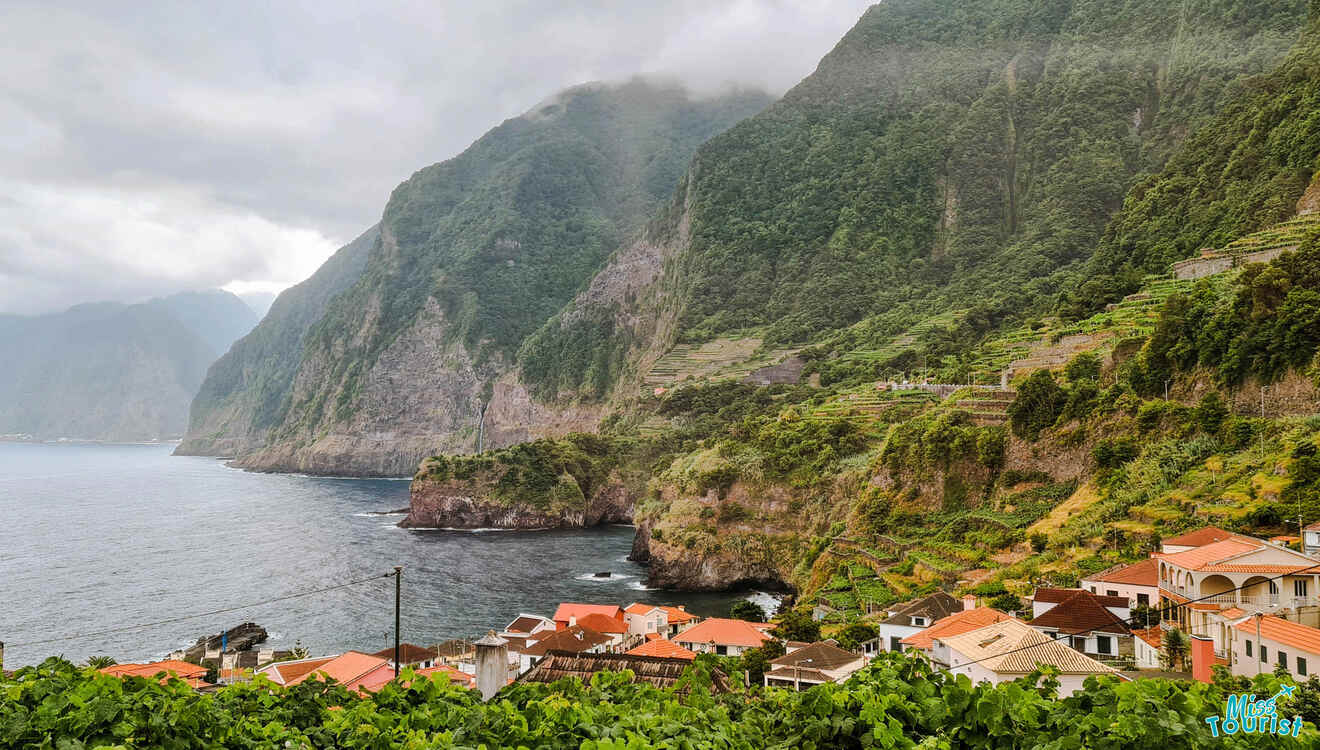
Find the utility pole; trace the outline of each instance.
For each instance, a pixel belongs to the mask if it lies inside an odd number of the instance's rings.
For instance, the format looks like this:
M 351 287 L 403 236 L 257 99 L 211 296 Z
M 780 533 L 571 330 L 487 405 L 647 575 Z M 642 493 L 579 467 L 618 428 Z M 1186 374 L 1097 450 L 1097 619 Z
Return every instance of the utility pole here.
M 396 581 L 394 643 L 394 675 L 397 679 L 400 669 L 400 615 L 401 593 L 401 579 L 403 567 L 395 565 L 394 568 Z
M 1169 378 L 1164 381 L 1164 399 L 1167 403 L 1168 399 L 1168 387 L 1170 382 Z

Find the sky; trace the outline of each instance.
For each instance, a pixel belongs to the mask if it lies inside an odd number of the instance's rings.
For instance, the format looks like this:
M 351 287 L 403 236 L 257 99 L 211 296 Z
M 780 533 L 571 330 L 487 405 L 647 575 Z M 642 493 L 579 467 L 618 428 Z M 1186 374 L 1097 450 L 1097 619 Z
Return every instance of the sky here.
M 635 74 L 674 75 L 701 93 L 752 85 L 779 95 L 807 75 L 862 14 L 869 3 L 856 0 L 677 0 L 649 3 L 608 0 L 433 2 L 398 0 L 281 2 L 238 0 L 215 3 L 7 0 L 0 5 L 0 211 L 0 313 L 42 314 L 92 300 L 134 301 L 185 290 L 221 287 L 242 294 L 272 293 L 308 277 L 328 255 L 378 220 L 392 188 L 421 167 L 451 157 L 500 121 L 518 115 L 559 90 L 584 82 L 623 80 Z

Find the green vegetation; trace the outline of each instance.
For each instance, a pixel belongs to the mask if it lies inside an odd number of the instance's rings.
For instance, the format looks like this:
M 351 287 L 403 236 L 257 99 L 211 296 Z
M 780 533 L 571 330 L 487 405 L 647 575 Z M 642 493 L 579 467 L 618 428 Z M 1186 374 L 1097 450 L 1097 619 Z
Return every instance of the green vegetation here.
M 516 445 L 509 448 L 468 456 L 435 456 L 424 461 L 415 479 L 442 482 L 453 480 L 471 483 L 482 490 L 483 497 L 503 504 L 524 503 L 541 510 L 582 506 L 606 481 L 626 447 L 615 441 L 589 434 L 572 434 L 561 440 L 540 440 Z
M 486 704 L 475 693 L 451 686 L 445 677 L 417 678 L 410 670 L 374 695 L 361 696 L 336 684 L 312 681 L 287 689 L 265 682 L 233 685 L 202 695 L 175 679 L 164 685 L 141 677 L 120 680 L 53 659 L 0 682 L 0 743 L 7 747 L 238 748 L 334 747 L 343 749 L 532 747 L 570 750 L 619 750 L 648 747 L 793 748 L 939 748 L 974 747 L 1063 748 L 1276 747 L 1274 738 L 1241 734 L 1213 739 L 1203 717 L 1222 714 L 1229 679 L 1224 686 L 1162 680 L 1088 679 L 1084 692 L 1068 698 L 1052 697 L 1058 680 L 1040 673 L 995 687 L 932 673 L 927 663 L 886 653 L 844 685 L 823 685 L 801 692 L 761 688 L 720 696 L 709 695 L 705 671 L 715 658 L 703 655 L 680 683 L 685 692 L 632 684 L 627 674 L 601 673 L 587 685 L 571 678 L 552 685 L 514 685 Z M 1279 702 L 1280 717 L 1306 710 L 1302 744 L 1314 743 L 1317 681 L 1313 679 Z M 1267 673 L 1252 680 L 1249 692 L 1273 696 L 1281 682 Z

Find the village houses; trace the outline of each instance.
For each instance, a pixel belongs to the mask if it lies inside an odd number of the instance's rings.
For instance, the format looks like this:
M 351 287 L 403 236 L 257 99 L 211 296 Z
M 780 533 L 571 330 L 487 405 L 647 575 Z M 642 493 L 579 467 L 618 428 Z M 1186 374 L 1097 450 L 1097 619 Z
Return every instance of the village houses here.
M 975 607 L 975 596 L 964 600 L 957 599 L 945 592 L 939 591 L 919 599 L 896 606 L 889 611 L 887 617 L 878 624 L 880 649 L 891 651 L 902 651 L 902 638 L 913 635 L 928 627 L 938 620 L 956 612 Z

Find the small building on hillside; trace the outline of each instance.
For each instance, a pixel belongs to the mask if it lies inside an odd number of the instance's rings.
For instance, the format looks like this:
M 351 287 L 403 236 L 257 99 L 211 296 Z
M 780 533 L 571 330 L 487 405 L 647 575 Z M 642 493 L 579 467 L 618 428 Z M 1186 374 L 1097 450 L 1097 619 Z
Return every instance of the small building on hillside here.
M 931 626 L 935 622 L 956 612 L 975 608 L 975 598 L 970 596 L 970 601 L 960 600 L 943 591 L 939 591 L 913 601 L 902 604 L 890 611 L 889 615 L 878 624 L 880 649 L 898 652 L 902 650 L 902 639 L 915 634 Z
M 1080 586 L 1094 594 L 1112 597 L 1122 597 L 1127 599 L 1130 607 L 1142 605 L 1152 607 L 1157 606 L 1159 598 L 1158 561 L 1152 556 L 1135 564 L 1118 566 L 1081 579 Z
M 1320 555 L 1320 521 L 1305 527 L 1303 530 L 1301 543 L 1303 552 L 1308 555 Z
M 721 655 L 737 656 L 750 649 L 758 647 L 773 638 L 766 633 L 773 626 L 765 623 L 752 623 L 741 620 L 721 618 L 709 618 L 670 639 L 694 653 L 713 653 Z
M 682 607 L 634 603 L 624 609 L 624 619 L 630 635 L 646 636 L 653 633 L 670 639 L 683 630 L 699 622 L 700 618 L 688 612 Z
M 1320 630 L 1274 616 L 1273 615 L 1245 616 L 1234 624 L 1234 643 L 1231 671 L 1236 675 L 1253 677 L 1257 674 L 1271 672 L 1280 664 L 1299 682 L 1305 681 L 1320 668 Z
M 788 653 L 770 662 L 770 669 L 764 674 L 764 685 L 769 686 L 787 687 L 799 690 L 815 685 L 830 682 L 841 682 L 866 665 L 866 659 L 862 655 L 842 649 L 830 643 L 818 642 Z
M 1124 679 L 1116 670 L 1076 651 L 1018 620 L 1010 619 L 983 628 L 939 639 L 948 650 L 950 672 L 955 675 L 964 674 L 974 682 L 1002 683 L 1019 679 L 1042 666 L 1052 667 L 1058 671 L 1059 695 L 1066 696 L 1081 691 L 1086 678 L 1093 675 L 1111 675 Z
M 1104 599 L 1126 601 L 1116 597 L 1101 597 L 1084 590 L 1076 590 L 1072 594 L 1031 621 L 1030 626 L 1047 636 L 1060 640 L 1079 652 L 1101 658 L 1116 658 L 1129 657 L 1135 660 L 1135 649 L 1133 633 L 1126 622 L 1105 606 Z
M 974 609 L 957 612 L 939 620 L 927 628 L 903 639 L 901 643 L 905 650 L 909 649 L 923 653 L 933 664 L 940 668 L 946 668 L 950 665 L 947 650 L 940 639 L 968 632 L 1007 620 L 1014 619 L 1010 615 L 988 607 L 979 607 Z

